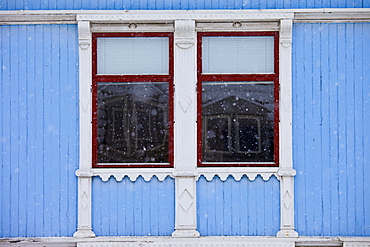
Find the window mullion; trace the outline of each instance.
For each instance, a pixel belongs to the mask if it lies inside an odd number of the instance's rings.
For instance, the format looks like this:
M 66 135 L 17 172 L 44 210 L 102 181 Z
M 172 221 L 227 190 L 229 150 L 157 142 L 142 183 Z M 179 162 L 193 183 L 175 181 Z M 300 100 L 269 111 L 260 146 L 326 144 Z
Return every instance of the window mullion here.
M 196 135 L 197 131 L 196 124 L 197 117 L 196 78 L 196 44 L 195 20 L 175 20 L 174 73 L 174 83 L 175 87 L 174 98 L 174 165 L 175 169 L 174 174 L 176 182 L 175 189 L 176 216 L 175 231 L 172 235 L 174 237 L 196 237 L 200 235 L 196 230 L 196 182 L 197 174 L 196 170 L 197 160 L 197 142 Z

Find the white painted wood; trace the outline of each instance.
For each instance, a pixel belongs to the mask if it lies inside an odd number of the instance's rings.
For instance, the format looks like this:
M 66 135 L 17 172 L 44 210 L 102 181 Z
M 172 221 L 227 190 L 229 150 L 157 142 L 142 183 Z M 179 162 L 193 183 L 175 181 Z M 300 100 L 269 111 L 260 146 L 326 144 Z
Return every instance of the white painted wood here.
M 169 239 L 165 242 L 151 242 L 147 241 L 137 242 L 131 242 L 127 241 L 123 242 L 90 243 L 78 243 L 77 246 L 80 247 L 96 247 L 101 246 L 110 247 L 136 246 L 151 246 L 156 247 L 165 246 L 184 247 L 182 246 L 191 247 L 197 247 L 201 246 L 206 247 L 221 247 L 228 246 L 251 247 L 294 247 L 294 242 L 290 241 L 279 242 L 263 241 L 259 241 L 251 242 L 242 238 L 237 238 L 232 240 L 224 237 L 217 238 L 216 236 L 212 238 L 208 238 L 202 241 L 189 241 L 189 239 L 178 239 L 178 241 L 175 239 Z
M 370 8 L 326 8 L 324 9 L 283 9 L 241 10 L 148 10 L 133 10 L 129 11 L 125 10 L 32 10 L 10 11 L 0 11 L 0 24 L 5 25 L 44 24 L 48 24 L 60 22 L 69 24 L 76 23 L 76 20 L 85 20 L 93 22 L 111 22 L 128 23 L 132 22 L 136 23 L 143 22 L 147 23 L 164 22 L 173 22 L 174 20 L 187 19 L 197 20 L 197 22 L 223 22 L 228 21 L 255 22 L 278 21 L 281 19 L 292 19 L 296 22 L 323 22 L 328 23 L 341 21 L 350 22 L 369 22 L 370 18 Z
M 129 23 L 124 23 L 116 24 L 118 23 L 106 24 L 92 24 L 91 27 L 91 31 L 94 32 L 174 32 L 174 27 L 173 23 L 165 24 L 167 23 L 137 23 L 131 22 Z
M 368 237 L 340 237 L 340 240 L 343 241 L 343 247 L 369 247 L 370 245 L 370 238 Z
M 93 176 L 98 176 L 104 181 L 108 181 L 111 176 L 112 176 L 118 181 L 122 181 L 122 180 L 126 175 L 132 181 L 136 181 L 136 180 L 139 176 L 143 177 L 145 181 L 150 181 L 153 176 L 157 177 L 159 181 L 163 181 L 167 177 L 174 177 L 173 173 L 175 170 L 171 168 L 144 168 L 146 169 L 140 168 L 100 168 L 98 169 L 94 169 L 92 170 L 93 174 Z
M 178 176 L 187 177 L 196 177 L 198 181 L 200 176 L 204 176 L 210 182 L 215 176 L 219 176 L 223 182 L 231 175 L 236 181 L 240 181 L 243 175 L 247 176 L 250 181 L 253 181 L 257 176 L 261 176 L 265 181 L 269 180 L 273 176 L 279 179 L 278 173 L 279 167 L 209 167 L 205 168 L 198 168 L 195 170 L 189 171 L 181 171 L 171 168 L 144 168 L 146 169 L 138 168 L 104 168 L 92 169 L 93 176 L 98 176 L 104 181 L 108 181 L 110 177 L 114 177 L 117 181 L 121 181 L 126 175 L 133 183 L 139 176 L 143 177 L 145 181 L 150 181 L 153 176 L 157 177 L 159 181 L 163 181 L 166 177 L 170 177 L 174 178 Z
M 324 22 L 330 22 L 336 20 L 344 20 L 344 21 L 348 20 L 352 20 L 365 21 L 366 19 L 368 22 L 370 18 L 369 13 L 350 13 L 342 12 L 338 13 L 332 12 L 323 12 L 319 13 L 305 12 L 297 12 L 294 17 L 295 21 L 305 21 L 309 20 L 311 23 L 311 21 Z
M 251 10 L 247 11 L 243 10 L 219 10 L 212 12 L 205 10 L 189 10 L 185 11 L 181 10 L 173 10 L 169 11 L 163 10 L 144 11 L 136 10 L 134 11 L 115 12 L 109 11 L 103 12 L 96 12 L 93 14 L 82 14 L 77 16 L 77 20 L 88 20 L 94 22 L 117 22 L 134 21 L 149 22 L 179 20 L 196 20 L 199 22 L 207 22 L 223 20 L 242 21 L 267 21 L 278 20 L 286 18 L 294 18 L 293 13 L 282 11 L 277 11 Z
M 175 204 L 175 230 L 172 234 L 172 237 L 186 237 L 184 238 L 199 237 L 200 235 L 196 228 L 196 181 L 195 177 L 181 177 L 176 177 L 175 192 L 175 196 L 176 200 Z
M 280 168 L 277 175 L 280 177 L 280 199 L 281 203 L 280 210 L 280 230 L 277 234 L 278 237 L 298 237 L 298 233 L 294 229 L 294 176 L 296 172 L 293 168 L 292 149 L 292 71 L 291 67 L 292 47 L 292 19 L 284 19 L 280 21 L 279 59 L 279 67 L 280 97 L 279 104 L 280 122 L 279 129 L 280 133 L 279 144 L 280 149 L 279 152 L 279 164 Z
M 199 31 L 228 31 L 226 32 L 235 31 L 279 31 L 279 22 L 246 22 L 244 21 L 240 22 L 233 21 L 229 22 L 216 22 L 218 23 L 210 22 L 200 22 L 196 24 L 196 30 Z
M 197 160 L 196 123 L 197 109 L 196 104 L 197 100 L 196 95 L 196 41 L 195 20 L 175 20 L 174 46 L 174 82 L 175 86 L 174 101 L 174 164 L 175 170 L 174 174 L 176 179 L 175 186 L 175 209 L 176 213 L 175 232 L 171 235 L 174 237 L 198 237 L 199 233 L 196 230 L 196 172 Z
M 214 177 L 214 176 L 218 175 L 222 181 L 226 181 L 226 180 L 231 174 L 236 181 L 240 181 L 240 180 L 244 175 L 247 176 L 250 181 L 254 181 L 259 174 L 265 181 L 269 180 L 271 176 L 275 176 L 279 179 L 280 178 L 277 173 L 279 169 L 278 167 L 208 167 L 206 168 L 198 168 L 197 170 L 198 174 L 197 179 L 202 175 L 208 180 L 206 181 L 211 181 Z
M 95 237 L 95 233 L 92 231 L 91 224 L 91 202 L 92 198 L 91 191 L 91 186 L 92 178 L 91 180 L 92 173 L 82 173 L 78 171 L 75 173 L 78 177 L 78 227 L 76 231 L 73 236 L 77 238 L 88 238 Z
M 364 246 L 370 245 L 370 237 L 302 237 L 286 239 L 287 238 L 265 237 L 235 236 L 216 236 L 202 237 L 194 239 L 184 238 L 174 238 L 166 236 L 150 237 L 139 237 L 127 236 L 123 237 L 111 236 L 101 236 L 103 237 L 90 238 L 56 237 L 39 237 L 25 238 L 21 237 L 13 238 L 6 238 L 0 239 L 0 246 L 72 246 L 88 244 L 95 246 L 106 246 L 110 244 L 135 244 L 135 246 L 142 246 L 146 244 L 149 246 L 184 246 L 184 242 L 188 246 L 194 244 L 198 244 L 195 246 L 202 246 L 205 244 L 212 244 L 211 247 L 215 244 L 220 244 L 223 246 L 240 246 L 243 244 L 248 244 L 255 245 L 268 243 L 278 245 L 286 243 L 293 243 L 293 246 L 342 246 L 345 244 L 368 244 Z
M 196 142 L 196 119 L 197 109 L 196 86 L 196 41 L 195 22 L 192 20 L 178 20 L 175 23 L 174 43 L 175 41 L 174 54 L 174 82 L 175 86 L 174 101 L 174 115 L 175 119 L 174 128 L 174 153 L 175 159 L 174 161 L 175 169 L 183 171 L 192 170 L 196 168 L 197 155 Z
M 92 128 L 91 124 L 92 116 L 91 87 L 92 80 L 91 76 L 92 72 L 91 49 L 91 41 L 90 22 L 86 21 L 82 21 L 78 23 L 79 41 L 79 97 L 80 129 L 80 142 L 79 165 L 79 170 L 75 171 L 78 178 L 78 227 L 77 232 L 73 235 L 76 237 L 96 237 L 91 228 L 91 180 L 93 174 L 91 169 L 92 167 Z

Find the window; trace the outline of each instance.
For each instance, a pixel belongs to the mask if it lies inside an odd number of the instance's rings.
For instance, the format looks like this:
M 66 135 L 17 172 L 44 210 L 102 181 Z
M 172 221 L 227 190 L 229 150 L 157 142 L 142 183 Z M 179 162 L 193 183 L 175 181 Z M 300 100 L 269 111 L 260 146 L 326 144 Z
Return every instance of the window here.
M 93 149 L 93 167 L 173 167 L 173 145 L 172 141 L 173 123 L 172 105 L 173 91 L 173 33 L 93 33 L 93 40 Z
M 235 32 L 231 33 L 219 32 L 199 32 L 198 38 L 198 166 L 278 166 L 278 128 L 279 124 L 278 101 L 279 97 L 278 52 L 278 32 Z

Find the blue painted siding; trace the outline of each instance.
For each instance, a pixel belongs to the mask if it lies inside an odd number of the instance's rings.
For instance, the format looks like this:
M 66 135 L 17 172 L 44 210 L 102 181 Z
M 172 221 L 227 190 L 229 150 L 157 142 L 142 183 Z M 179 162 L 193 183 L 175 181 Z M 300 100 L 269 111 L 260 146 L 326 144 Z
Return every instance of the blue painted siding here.
M 135 182 L 131 182 L 126 176 L 121 182 L 117 182 L 112 176 L 107 182 L 103 182 L 99 177 L 93 177 L 92 214 L 92 226 L 93 230 L 97 236 L 170 236 L 174 230 L 175 216 L 175 203 L 174 199 L 175 191 L 173 178 L 166 178 L 162 183 L 155 176 L 147 183 L 141 176 Z
M 104 1 L 92 0 L 89 1 L 77 0 L 4 0 L 0 4 L 0 10 L 183 10 L 206 9 L 284 9 L 307 8 L 366 8 L 370 7 L 370 1 L 366 0 L 338 0 L 334 1 L 326 0 L 276 0 L 272 1 L 268 0 L 190 0 L 133 0 L 108 0 Z
M 1 164 L 0 173 L 0 237 L 70 236 L 76 231 L 77 187 L 77 180 L 74 173 L 78 166 L 78 109 L 77 104 L 78 74 L 77 27 L 73 25 L 29 25 L 25 26 L 0 26 L 0 104 L 0 160 Z
M 297 171 L 295 205 L 297 230 L 301 235 L 324 236 L 370 236 L 370 152 L 370 131 L 369 127 L 370 119 L 370 42 L 370 23 L 359 24 L 294 24 L 293 41 L 293 140 L 294 167 Z
M 271 177 L 269 181 L 264 181 L 261 177 L 257 177 L 253 182 L 248 180 L 245 176 L 238 182 L 230 176 L 226 181 L 222 181 L 216 176 L 210 183 L 202 176 L 197 183 L 197 211 L 198 230 L 202 236 L 237 236 L 241 235 L 254 236 L 275 236 L 279 230 L 280 222 L 279 182 L 275 177 Z

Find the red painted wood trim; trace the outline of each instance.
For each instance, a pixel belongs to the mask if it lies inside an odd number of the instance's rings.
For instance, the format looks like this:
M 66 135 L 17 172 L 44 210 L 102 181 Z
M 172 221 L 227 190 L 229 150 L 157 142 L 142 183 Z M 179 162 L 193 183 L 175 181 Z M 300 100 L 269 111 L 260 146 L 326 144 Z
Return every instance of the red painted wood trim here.
M 143 167 L 150 168 L 172 168 L 174 163 L 174 118 L 174 112 L 173 114 L 174 105 L 173 101 L 174 93 L 173 77 L 174 73 L 174 40 L 173 33 L 165 33 L 153 32 L 149 33 L 142 32 L 144 33 L 93 33 L 92 36 L 92 157 L 92 168 L 139 168 Z M 169 135 L 169 149 L 168 158 L 169 164 L 154 165 L 149 163 L 144 165 L 140 164 L 140 165 L 128 163 L 126 164 L 110 166 L 108 165 L 98 165 L 97 153 L 97 86 L 98 82 L 169 82 L 169 102 L 168 117 L 169 125 L 168 129 Z M 97 75 L 97 38 L 99 37 L 169 37 L 169 74 L 163 75 Z
M 261 75 L 255 74 L 203 74 L 199 76 L 202 82 L 203 81 L 274 81 L 277 75 L 273 74 L 259 74 Z
M 198 78 L 197 83 L 197 149 L 197 155 L 198 167 L 273 167 L 279 167 L 279 90 L 279 32 L 271 31 L 267 31 L 265 32 L 199 32 L 197 36 L 198 47 L 197 48 L 198 55 L 197 64 L 198 68 L 197 75 Z M 213 162 L 205 164 L 202 163 L 202 81 L 274 81 L 274 162 L 276 164 L 270 164 L 262 162 L 257 162 L 254 164 L 242 164 L 244 163 L 233 164 L 225 162 Z M 202 74 L 202 37 L 206 36 L 274 36 L 274 74 Z

